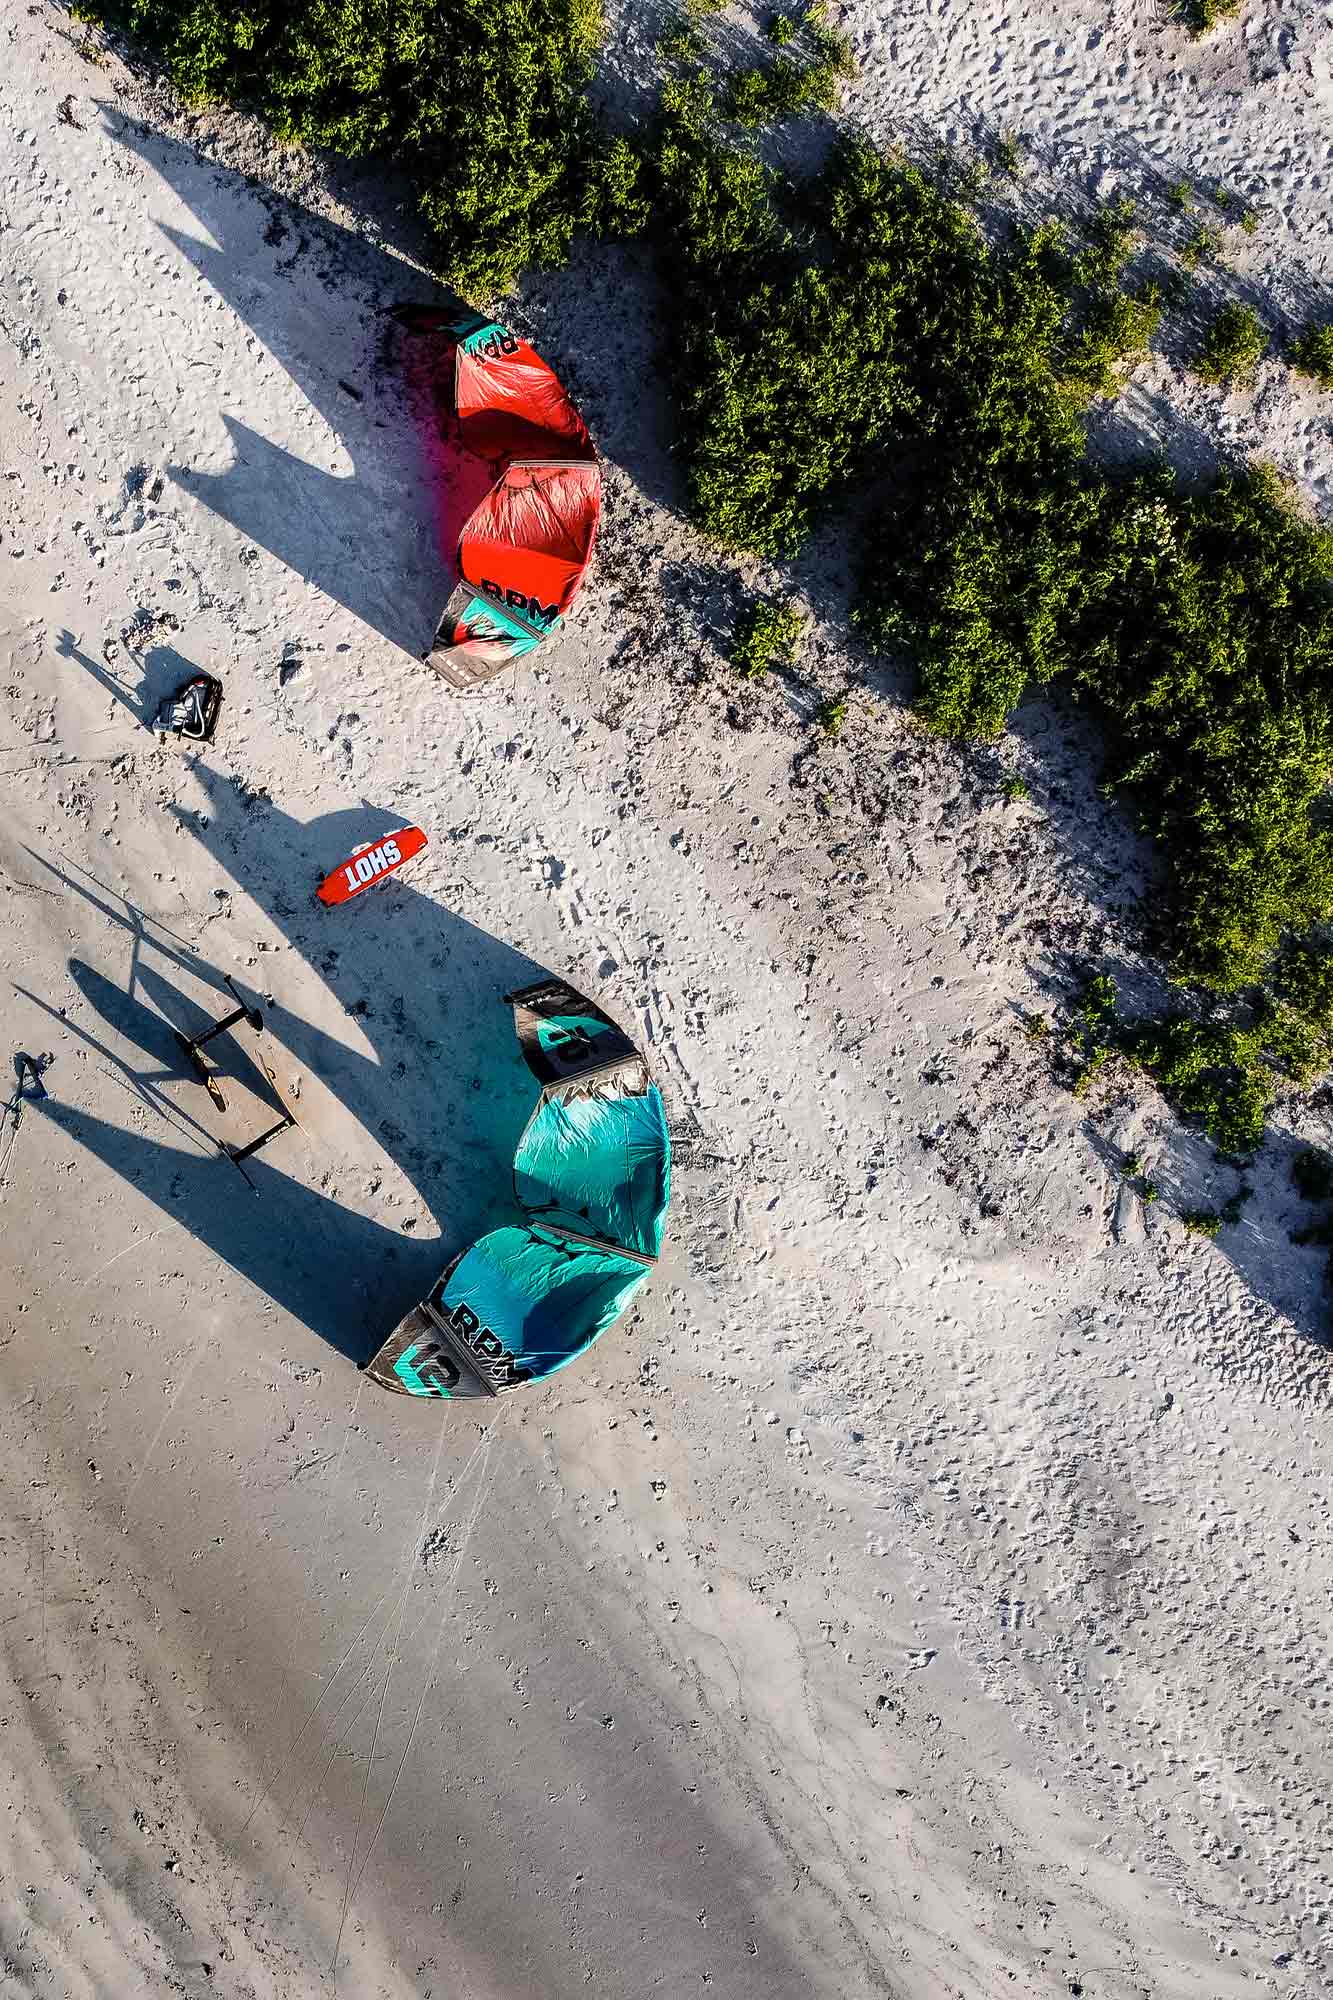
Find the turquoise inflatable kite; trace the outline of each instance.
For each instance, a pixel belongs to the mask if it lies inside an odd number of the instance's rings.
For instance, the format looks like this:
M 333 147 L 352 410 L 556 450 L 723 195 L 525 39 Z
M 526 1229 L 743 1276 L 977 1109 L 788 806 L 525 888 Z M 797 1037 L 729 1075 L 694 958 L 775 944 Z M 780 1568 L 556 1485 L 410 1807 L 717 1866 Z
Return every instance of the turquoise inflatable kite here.
M 619 1317 L 659 1257 L 670 1183 L 670 1142 L 662 1099 L 639 1052 L 608 1016 L 562 981 L 550 979 L 509 996 L 522 1055 L 544 1088 L 518 1144 L 513 1171 L 514 1195 L 523 1219 L 492 1231 L 455 1257 L 426 1298 L 395 1329 L 365 1369 L 371 1379 L 393 1392 L 432 1397 L 485 1397 L 546 1378 L 578 1357 Z

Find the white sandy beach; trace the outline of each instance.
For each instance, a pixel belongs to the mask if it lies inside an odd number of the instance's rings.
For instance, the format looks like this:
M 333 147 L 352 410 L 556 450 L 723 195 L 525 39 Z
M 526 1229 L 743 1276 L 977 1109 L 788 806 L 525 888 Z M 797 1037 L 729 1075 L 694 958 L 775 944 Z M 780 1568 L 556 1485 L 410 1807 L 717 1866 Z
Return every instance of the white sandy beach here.
M 1209 1244 L 1182 1233 L 1179 1209 L 1228 1199 L 1237 1180 L 1140 1085 L 1076 1102 L 1022 1017 L 1054 1010 L 1086 957 L 1139 982 L 1152 859 L 1099 792 L 1095 742 L 1039 703 L 995 750 L 964 757 L 913 728 L 899 679 L 848 637 L 846 553 L 831 528 L 793 574 L 816 619 L 805 667 L 825 696 L 857 684 L 844 737 L 820 743 L 794 684 L 742 685 L 723 659 L 738 591 L 683 520 L 646 258 L 584 245 L 567 271 L 530 280 L 513 313 L 576 395 L 605 459 L 607 506 L 596 570 L 566 631 L 476 699 L 457 699 L 420 663 L 443 587 L 420 440 L 385 333 L 384 306 L 432 290 L 361 204 L 236 114 L 185 115 L 47 0 L 0 0 L 0 1059 L 50 1052 L 47 1091 L 0 1140 L 0 2000 L 344 1994 L 442 2000 L 1096 1996 L 1096 2000 L 1308 2000 L 1333 1991 L 1329 1302 L 1287 1170 L 1296 1144 L 1329 1139 L 1327 1106 L 1282 1104 L 1242 1222 Z M 1179 176 L 1225 185 L 1262 215 L 1219 281 L 1289 317 L 1329 300 L 1333 21 L 1326 6 L 1265 4 L 1196 45 L 1152 8 L 880 0 L 847 11 L 862 71 L 847 107 L 880 135 L 1024 133 L 1028 189 L 1137 196 L 1154 216 Z M 378 1394 L 354 1366 L 494 1210 L 531 1096 L 500 995 L 549 968 L 596 996 L 648 1050 L 674 1119 L 678 1163 L 663 1269 L 582 1366 L 476 1414 Z M 1166 351 L 1098 421 L 1111 448 L 1262 452 L 1323 509 L 1333 496 L 1333 404 L 1273 359 L 1248 394 L 1203 389 Z M 253 1163 L 257 1195 L 215 1153 L 216 1115 L 172 1041 L 228 1009 L 227 974 L 266 1010 L 266 1039 L 303 1121 Z M 431 844 L 391 885 L 327 912 L 312 885 L 351 848 L 409 819 Z M 143 718 L 196 667 L 226 684 L 218 742 L 197 759 L 160 747 Z M 631 96 L 660 24 L 635 10 L 613 26 L 606 73 Z M 1149 1209 L 1118 1175 L 1132 1150 L 1164 1193 Z

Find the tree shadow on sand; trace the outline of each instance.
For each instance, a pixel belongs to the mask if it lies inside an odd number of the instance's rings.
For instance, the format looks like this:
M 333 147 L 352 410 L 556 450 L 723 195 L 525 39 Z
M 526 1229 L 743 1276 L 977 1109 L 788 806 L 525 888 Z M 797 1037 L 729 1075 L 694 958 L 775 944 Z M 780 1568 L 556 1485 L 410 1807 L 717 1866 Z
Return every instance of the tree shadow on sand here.
M 29 857 L 131 937 L 133 954 L 124 987 L 81 959 L 69 961 L 74 1003 L 25 994 L 88 1048 L 138 1102 L 138 1116 L 118 1124 L 50 1095 L 35 1107 L 231 1266 L 342 1353 L 361 1363 L 457 1248 L 509 1214 L 513 1149 L 535 1098 L 502 996 L 541 975 L 543 968 L 396 878 L 367 892 L 352 909 L 333 912 L 290 893 L 293 881 L 315 883 L 345 852 L 402 824 L 401 816 L 373 808 L 340 810 L 303 825 L 265 800 L 242 799 L 228 783 L 199 767 L 214 807 L 207 819 L 181 812 L 180 821 L 326 981 L 328 1023 L 308 1019 L 277 995 L 245 993 L 264 1009 L 264 1043 L 284 1068 L 316 1079 L 319 1092 L 361 1129 L 403 1174 L 438 1227 L 433 1241 L 415 1213 L 398 1223 L 369 1215 L 377 1175 L 349 1169 L 343 1156 L 307 1152 L 295 1133 L 245 1163 L 254 1192 L 217 1150 L 218 1122 L 202 1089 L 194 1096 L 174 1030 L 197 1034 L 235 1004 L 220 974 L 189 945 L 80 870 Z
M 233 448 L 233 463 L 220 474 L 183 463 L 165 468 L 171 480 L 394 644 L 419 657 L 427 649 L 450 585 L 439 471 L 429 415 L 407 388 L 383 310 L 403 298 L 457 305 L 424 275 L 370 240 L 301 208 L 173 138 L 106 106 L 102 112 L 108 134 L 166 182 L 201 225 L 198 236 L 161 222 L 162 233 L 273 356 L 334 434 L 354 468 L 350 476 L 314 465 L 255 429 L 242 409 L 218 411 Z

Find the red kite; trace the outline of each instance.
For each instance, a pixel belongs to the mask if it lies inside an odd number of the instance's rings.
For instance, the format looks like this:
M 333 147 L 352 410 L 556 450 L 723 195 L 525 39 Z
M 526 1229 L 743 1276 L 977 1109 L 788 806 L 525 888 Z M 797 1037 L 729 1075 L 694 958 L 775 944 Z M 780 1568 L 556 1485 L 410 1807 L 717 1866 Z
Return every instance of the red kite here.
M 432 394 L 453 451 L 448 480 L 452 498 L 476 483 L 467 461 L 482 461 L 493 482 L 458 528 L 455 558 L 458 579 L 426 659 L 456 689 L 472 689 L 533 648 L 558 625 L 574 600 L 591 560 L 600 513 L 601 474 L 586 426 L 553 371 L 532 347 L 502 324 L 472 313 L 456 320 L 426 308 L 402 307 L 393 316 L 411 331 L 444 335 L 430 362 Z

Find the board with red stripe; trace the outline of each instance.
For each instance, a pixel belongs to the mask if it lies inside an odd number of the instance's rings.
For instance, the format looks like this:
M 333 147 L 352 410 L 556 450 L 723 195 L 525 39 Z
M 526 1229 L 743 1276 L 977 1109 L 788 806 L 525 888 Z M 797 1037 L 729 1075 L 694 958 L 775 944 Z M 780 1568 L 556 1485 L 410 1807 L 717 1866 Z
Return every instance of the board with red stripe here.
M 411 826 L 397 830 L 358 849 L 328 875 L 316 890 L 319 900 L 329 907 L 344 903 L 385 877 L 421 852 L 427 845 L 427 836 L 420 827 Z

